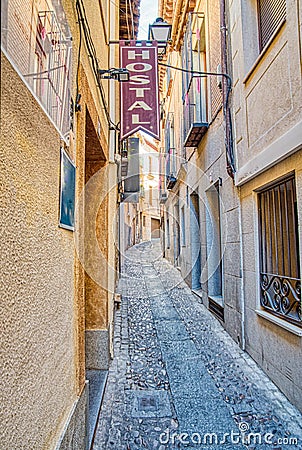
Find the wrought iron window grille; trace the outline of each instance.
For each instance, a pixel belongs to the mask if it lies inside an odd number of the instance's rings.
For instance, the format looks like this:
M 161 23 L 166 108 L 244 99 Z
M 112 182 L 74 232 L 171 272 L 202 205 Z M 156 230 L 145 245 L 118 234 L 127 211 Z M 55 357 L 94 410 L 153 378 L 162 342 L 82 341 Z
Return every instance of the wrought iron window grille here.
M 277 182 L 265 190 L 259 193 L 259 217 L 260 239 L 260 304 L 264 310 L 302 328 L 301 289 L 301 283 L 299 257 L 298 224 L 295 179 L 293 174 Z

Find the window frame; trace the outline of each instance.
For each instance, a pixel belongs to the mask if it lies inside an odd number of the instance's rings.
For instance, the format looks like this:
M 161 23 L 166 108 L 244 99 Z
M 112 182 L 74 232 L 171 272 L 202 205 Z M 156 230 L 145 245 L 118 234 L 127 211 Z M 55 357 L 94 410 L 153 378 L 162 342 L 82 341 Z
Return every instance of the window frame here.
M 263 34 L 263 16 L 261 13 L 261 2 L 265 1 L 263 0 L 257 0 L 257 16 L 258 32 L 258 36 L 259 54 L 261 54 L 270 44 L 273 39 L 278 32 L 280 28 L 286 20 L 287 16 L 287 4 L 286 0 L 280 0 L 285 2 L 285 16 L 281 18 L 269 35 L 266 39 L 264 39 Z M 277 0 L 266 0 L 271 2 L 274 1 L 279 1 Z M 271 17 L 269 20 L 271 21 Z
M 271 300 L 271 305 L 278 305 L 278 300 L 280 303 L 279 309 L 287 308 L 282 304 L 282 300 L 286 306 L 287 300 L 293 289 L 299 298 L 299 289 L 296 289 L 299 284 L 301 286 L 301 274 L 300 248 L 297 209 L 295 209 L 297 202 L 297 190 L 295 173 L 294 171 L 276 179 L 255 191 L 257 198 L 257 216 L 258 226 L 257 237 L 258 245 L 257 274 L 259 299 L 258 303 L 259 307 L 257 314 L 267 319 L 280 325 L 284 323 L 284 329 L 297 328 L 299 331 L 302 327 L 302 320 L 299 320 L 299 315 L 297 314 L 298 319 L 289 315 L 292 308 L 287 312 L 280 312 L 265 304 L 268 301 L 267 296 L 271 296 L 271 288 L 275 295 L 273 300 Z M 287 209 L 291 208 L 292 214 L 292 222 L 293 228 L 289 229 L 288 219 L 286 216 L 286 224 L 283 223 L 283 217 L 280 218 L 280 223 L 282 227 L 286 226 L 289 236 L 294 232 L 294 239 L 296 243 L 296 254 L 297 276 L 293 277 L 293 271 L 288 275 L 284 273 L 280 274 L 278 273 L 274 274 L 266 271 L 264 273 L 264 268 L 268 269 L 267 262 L 268 248 L 269 242 L 266 243 L 265 266 L 264 266 L 263 253 L 264 249 L 263 244 L 263 236 L 268 234 L 267 226 L 263 231 L 262 224 L 263 213 L 261 195 L 274 190 L 274 189 L 283 185 L 286 190 L 286 183 L 293 181 L 292 204 L 287 203 Z M 270 209 L 275 207 L 275 194 L 270 195 L 269 200 L 270 205 L 264 205 Z M 283 287 L 285 293 L 289 283 L 291 292 L 283 296 Z M 281 208 L 285 206 L 281 201 L 281 193 L 278 205 L 282 214 Z M 301 293 L 301 287 L 300 288 L 300 315 L 302 306 Z M 280 236 L 275 232 L 275 240 L 279 242 Z M 293 295 L 291 304 L 295 305 L 297 301 Z M 283 272 L 286 272 L 285 267 L 285 263 L 283 260 L 282 265 Z M 279 257 L 277 245 L 275 259 Z M 287 191 L 283 198 L 287 198 Z M 274 225 L 276 230 L 278 225 Z M 278 266 L 277 272 L 280 271 Z M 272 259 L 274 255 L 270 255 Z

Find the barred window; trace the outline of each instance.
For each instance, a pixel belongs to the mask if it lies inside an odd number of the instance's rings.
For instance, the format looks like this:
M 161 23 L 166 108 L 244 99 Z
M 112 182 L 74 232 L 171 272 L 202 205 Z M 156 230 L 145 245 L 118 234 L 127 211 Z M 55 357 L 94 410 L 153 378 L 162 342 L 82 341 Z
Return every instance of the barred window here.
M 295 180 L 294 175 L 290 176 L 280 181 L 263 191 L 259 195 L 260 246 L 260 270 L 261 306 L 266 310 L 271 313 L 297 325 L 302 326 L 301 308 L 301 288 L 299 254 L 298 229 L 298 221 Z
M 259 37 L 260 51 L 264 48 L 275 31 L 278 27 L 286 18 L 286 0 L 258 0 L 258 10 L 259 32 Z

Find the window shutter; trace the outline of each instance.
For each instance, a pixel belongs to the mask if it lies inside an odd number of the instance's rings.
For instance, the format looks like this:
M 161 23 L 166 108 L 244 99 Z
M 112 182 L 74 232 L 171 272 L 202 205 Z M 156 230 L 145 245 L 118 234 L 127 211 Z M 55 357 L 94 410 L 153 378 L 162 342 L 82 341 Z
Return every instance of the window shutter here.
M 258 7 L 259 27 L 260 49 L 261 50 L 263 49 L 279 25 L 286 17 L 286 0 L 258 0 Z

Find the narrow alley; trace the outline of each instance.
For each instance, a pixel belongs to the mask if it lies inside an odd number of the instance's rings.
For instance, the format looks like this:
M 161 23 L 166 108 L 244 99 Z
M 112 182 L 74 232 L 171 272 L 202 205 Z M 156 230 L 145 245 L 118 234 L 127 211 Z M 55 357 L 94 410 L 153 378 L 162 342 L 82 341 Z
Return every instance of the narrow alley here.
M 182 280 L 180 273 L 161 256 L 159 239 L 132 246 L 126 253 L 123 275 L 120 280 L 119 291 L 122 296 L 121 306 L 115 314 L 114 358 L 110 367 L 106 388 L 93 443 L 92 450 L 193 449 L 302 449 L 302 416 L 255 363 L 231 338 L 224 330 L 217 319 L 207 310 Z
M 302 0 L 1 0 L 0 209 L 0 294 L 2 311 L 0 341 L 0 450 L 302 450 L 302 39 Z

